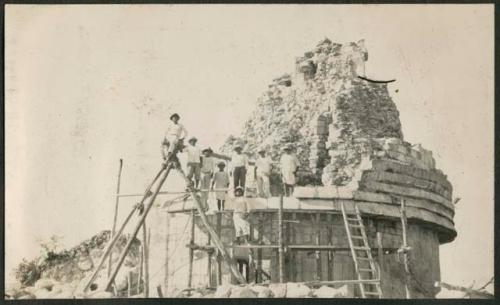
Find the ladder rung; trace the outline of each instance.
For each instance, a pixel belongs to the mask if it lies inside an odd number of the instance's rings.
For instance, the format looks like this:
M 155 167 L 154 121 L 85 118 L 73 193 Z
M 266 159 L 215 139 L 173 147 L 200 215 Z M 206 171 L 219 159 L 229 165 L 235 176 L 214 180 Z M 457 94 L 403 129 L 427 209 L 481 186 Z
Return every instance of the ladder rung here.
M 360 219 L 356 217 L 357 218 L 350 217 L 346 217 L 348 220 L 359 221 Z
M 365 295 L 375 295 L 379 296 L 380 294 L 377 292 L 369 292 L 365 291 Z
M 371 261 L 371 259 L 366 257 L 357 257 L 357 260 L 360 260 Z
M 358 225 L 348 224 L 349 227 L 361 228 L 365 228 L 364 227 L 363 225 Z
M 358 250 L 365 250 L 367 251 L 372 249 L 370 247 L 354 246 L 353 245 L 353 249 Z
M 371 273 L 376 272 L 374 270 L 370 269 L 359 268 L 358 271 L 363 272 L 373 272 Z
M 363 236 L 353 235 L 351 235 L 351 238 L 356 239 L 364 239 Z

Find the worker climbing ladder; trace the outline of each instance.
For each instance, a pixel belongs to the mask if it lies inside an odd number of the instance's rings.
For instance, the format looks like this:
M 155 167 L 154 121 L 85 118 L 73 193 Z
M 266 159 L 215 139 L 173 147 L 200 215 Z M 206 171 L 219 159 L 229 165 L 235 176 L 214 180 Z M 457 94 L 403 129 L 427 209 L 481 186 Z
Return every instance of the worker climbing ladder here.
M 185 174 L 180 165 L 177 155 L 180 147 L 176 147 L 172 153 L 165 162 L 160 170 L 148 187 L 146 189 L 141 201 L 133 208 L 107 246 L 96 268 L 84 288 L 84 293 L 88 290 L 97 277 L 106 260 L 111 253 L 113 248 L 120 237 L 123 231 L 131 219 L 135 211 L 139 211 L 140 216 L 129 239 L 108 279 L 105 290 L 109 291 L 136 237 L 153 205 L 156 198 L 169 174 L 172 169 L 176 169 L 181 175 L 185 181 L 190 195 L 195 203 L 197 210 L 203 224 L 206 228 L 215 244 L 223 260 L 227 265 L 239 283 L 246 283 L 245 279 L 239 271 L 235 263 L 231 258 L 225 248 L 220 238 L 212 227 L 206 216 L 204 208 L 196 191 Z M 149 197 L 149 201 L 145 206 L 144 203 Z M 153 193 L 151 190 L 156 183 Z
M 365 228 L 358 207 L 353 202 L 354 209 L 348 212 L 343 202 L 341 204 L 341 209 L 350 249 L 354 262 L 355 270 L 358 280 L 363 280 L 378 279 L 378 282 L 364 283 L 359 283 L 360 292 L 362 298 L 382 298 L 382 293 L 380 285 L 380 275 L 373 259 L 370 246 L 369 246 Z

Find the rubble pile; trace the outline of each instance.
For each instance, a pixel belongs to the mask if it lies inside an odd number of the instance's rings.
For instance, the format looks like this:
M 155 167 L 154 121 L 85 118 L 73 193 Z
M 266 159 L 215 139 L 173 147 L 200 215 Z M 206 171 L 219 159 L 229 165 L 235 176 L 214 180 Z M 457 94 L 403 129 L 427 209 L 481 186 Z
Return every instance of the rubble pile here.
M 179 293 L 176 297 L 203 298 L 353 298 L 352 294 L 346 285 L 335 288 L 323 285 L 318 287 L 310 287 L 301 283 L 294 283 L 291 282 L 287 283 L 258 284 L 238 285 L 219 285 L 216 290 L 211 290 L 202 288 L 191 291 L 184 291 Z
M 88 281 L 102 255 L 110 236 L 110 230 L 100 232 L 100 233 L 70 249 L 45 253 L 32 261 L 25 261 L 19 265 L 16 271 L 16 277 L 19 282 L 6 287 L 5 294 L 7 299 L 39 299 L 62 298 L 103 298 L 114 297 L 113 293 L 104 291 L 106 280 L 107 260 L 87 294 L 83 292 L 83 287 Z M 140 247 L 140 241 L 136 239 L 127 255 L 123 265 L 119 272 L 115 281 L 117 296 L 123 295 L 127 292 L 129 283 L 135 287 L 130 287 L 132 291 L 139 289 L 140 259 L 141 254 Z M 113 264 L 117 261 L 130 236 L 124 235 L 119 239 L 113 251 Z
M 398 111 L 387 90 L 387 84 L 370 82 L 357 77 L 364 76 L 365 62 L 369 57 L 363 40 L 344 44 L 333 43 L 328 39 L 324 39 L 311 51 L 296 59 L 294 75 L 286 74 L 273 80 L 264 93 L 257 101 L 255 109 L 246 121 L 242 134 L 238 136 L 230 136 L 221 149 L 223 153 L 230 153 L 235 144 L 243 145 L 245 151 L 254 158 L 259 147 L 266 148 L 271 159 L 278 161 L 284 144 L 292 144 L 301 164 L 298 174 L 298 185 L 314 185 L 327 184 L 345 185 L 351 180 L 352 172 L 359 166 L 362 154 L 373 150 L 371 144 L 376 143 L 371 139 L 390 138 L 403 139 Z M 271 178 L 271 182 L 279 180 L 279 169 L 277 165 Z

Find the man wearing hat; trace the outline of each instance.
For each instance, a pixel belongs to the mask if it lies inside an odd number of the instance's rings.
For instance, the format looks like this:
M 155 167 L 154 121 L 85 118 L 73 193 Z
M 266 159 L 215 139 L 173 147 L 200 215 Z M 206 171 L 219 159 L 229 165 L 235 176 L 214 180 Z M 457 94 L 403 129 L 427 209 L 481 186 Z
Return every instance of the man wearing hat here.
M 202 200 L 207 208 L 208 204 L 207 203 L 208 197 L 208 192 L 210 188 L 211 181 L 215 167 L 215 159 L 212 155 L 213 152 L 211 148 L 206 148 L 201 151 L 203 155 L 201 159 L 201 189 Z
M 283 147 L 284 154 L 281 157 L 280 163 L 281 165 L 282 177 L 284 185 L 284 191 L 286 198 L 292 195 L 294 190 L 294 186 L 296 182 L 296 172 L 300 164 L 296 156 L 292 154 L 292 149 L 291 145 L 287 145 Z
M 181 140 L 185 138 L 188 134 L 186 130 L 183 125 L 179 123 L 180 117 L 176 112 L 170 116 L 170 120 L 166 130 L 164 139 L 162 143 L 162 152 L 164 160 L 168 160 L 168 159 Z
M 242 146 L 238 144 L 234 148 L 234 152 L 231 158 L 230 169 L 230 173 L 233 177 L 233 188 L 241 187 L 244 193 L 246 176 L 248 164 L 248 159 L 247 155 L 242 153 Z
M 234 191 L 235 199 L 233 203 L 233 223 L 235 230 L 235 238 L 236 236 L 235 244 L 249 244 L 250 240 L 250 224 L 248 220 L 249 212 L 249 207 L 247 198 L 243 197 L 244 191 L 243 187 L 236 187 Z M 245 276 L 247 282 L 249 281 L 250 267 L 253 263 L 250 249 L 240 248 L 235 248 L 233 251 L 233 256 L 235 259 L 240 273 Z
M 242 187 L 236 187 L 234 191 L 235 199 L 233 209 L 233 222 L 235 229 L 235 235 L 238 243 L 248 243 L 249 239 L 250 231 L 250 227 L 249 223 L 247 219 L 249 214 L 249 209 L 247 200 L 244 196 L 243 198 L 244 190 Z
M 272 160 L 266 156 L 266 151 L 262 148 L 258 150 L 259 156 L 257 160 L 256 159 L 254 174 L 256 178 L 257 182 L 257 188 L 259 196 L 265 198 L 270 198 L 270 177 L 272 166 Z
M 187 166 L 188 172 L 187 177 L 191 182 L 194 175 L 195 181 L 195 188 L 198 188 L 201 176 L 201 152 L 200 148 L 196 146 L 197 138 L 193 137 L 188 140 L 189 144 L 187 148 Z
M 228 173 L 224 169 L 226 164 L 222 161 L 217 164 L 219 171 L 215 172 L 212 182 L 212 189 L 213 191 L 215 186 L 215 193 L 217 202 L 218 210 L 220 211 L 224 210 L 224 206 L 227 194 L 227 190 L 229 187 L 230 182 Z

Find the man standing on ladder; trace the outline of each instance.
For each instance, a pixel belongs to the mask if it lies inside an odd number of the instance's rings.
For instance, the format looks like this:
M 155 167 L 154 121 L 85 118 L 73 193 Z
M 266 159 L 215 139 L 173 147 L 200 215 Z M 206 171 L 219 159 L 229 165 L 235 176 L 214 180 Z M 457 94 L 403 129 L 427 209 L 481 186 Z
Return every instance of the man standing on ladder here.
M 164 160 L 168 160 L 170 156 L 174 150 L 178 145 L 183 146 L 183 140 L 188 134 L 186 130 L 183 125 L 179 123 L 180 118 L 179 114 L 175 113 L 170 116 L 170 121 L 168 125 L 166 130 L 164 139 L 162 143 L 162 154 Z M 179 150 L 182 151 L 182 149 Z

